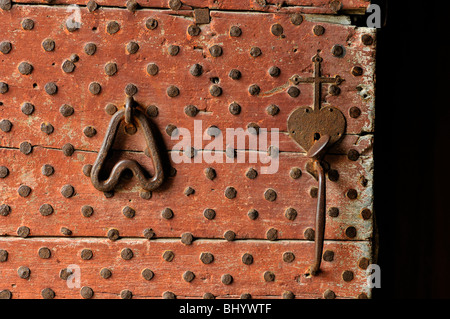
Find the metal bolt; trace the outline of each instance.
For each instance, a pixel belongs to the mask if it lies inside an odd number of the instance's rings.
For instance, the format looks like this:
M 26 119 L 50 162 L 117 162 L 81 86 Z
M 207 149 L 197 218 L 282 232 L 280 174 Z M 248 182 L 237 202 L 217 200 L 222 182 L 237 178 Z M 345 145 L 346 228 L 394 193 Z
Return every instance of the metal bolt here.
M 233 187 L 230 186 L 225 189 L 225 197 L 229 199 L 233 199 L 235 198 L 237 194 L 237 190 Z
M 363 257 L 363 258 L 360 259 L 358 263 L 358 267 L 362 269 L 362 270 L 366 270 L 370 264 L 370 262 L 368 258 Z
M 352 68 L 351 72 L 353 76 L 361 76 L 363 75 L 363 71 L 362 67 L 356 66 Z
M 153 18 L 150 18 L 146 20 L 146 24 L 145 24 L 147 29 L 152 30 L 156 29 L 158 25 L 158 21 L 157 20 Z
M 17 229 L 17 235 L 20 237 L 24 238 L 28 237 L 30 233 L 30 229 L 26 226 L 22 226 Z
M 74 108 L 72 106 L 65 104 L 64 104 L 60 107 L 59 111 L 64 117 L 68 117 L 72 115 L 74 112 Z
M 221 280 L 224 285 L 230 285 L 233 281 L 233 277 L 229 274 L 224 274 L 223 276 L 222 274 Z
M 73 196 L 75 192 L 75 191 L 74 187 L 69 184 L 65 184 L 61 189 L 61 193 L 65 198 L 69 198 Z
M 202 252 L 200 256 L 200 260 L 205 264 L 209 264 L 213 262 L 214 260 L 214 256 L 210 253 L 208 252 L 204 253 Z
M 54 127 L 49 123 L 44 123 L 46 122 L 42 123 L 41 124 L 40 128 L 42 132 L 47 134 L 48 135 L 52 133 L 53 133 L 54 129 Z
M 278 237 L 278 231 L 274 228 L 269 229 L 266 233 L 266 238 L 271 241 L 273 241 L 277 239 Z
M 68 143 L 66 144 L 62 147 L 62 151 L 65 156 L 72 156 L 75 150 L 74 146 L 72 144 Z
M 44 204 L 40 206 L 39 211 L 42 216 L 47 216 L 51 215 L 54 211 L 53 207 L 49 204 Z
M 149 240 L 155 237 L 156 235 L 154 231 L 152 229 L 148 228 L 147 230 L 146 228 L 143 232 L 144 237 Z
M 99 83 L 95 82 L 91 82 L 89 85 L 89 88 L 88 88 L 91 94 L 92 93 L 94 95 L 98 95 L 101 91 L 101 85 Z
M 31 74 L 33 70 L 33 66 L 30 63 L 26 62 L 21 62 L 18 67 L 19 72 L 23 75 L 27 75 Z
M 127 44 L 126 48 L 129 54 L 136 54 L 138 51 L 140 47 L 139 47 L 138 43 L 132 41 Z
M 187 31 L 190 36 L 198 36 L 200 34 L 201 30 L 198 26 L 194 25 L 189 25 L 188 29 Z
M 282 256 L 283 261 L 287 263 L 290 263 L 294 261 L 295 260 L 295 256 L 294 253 L 290 252 L 284 252 Z
M 291 86 L 287 91 L 288 95 L 294 98 L 298 97 L 300 95 L 300 91 L 297 87 L 293 86 Z
M 283 28 L 280 24 L 276 23 L 278 24 L 273 24 L 271 27 L 271 33 L 275 36 L 281 36 L 283 33 Z
M 144 279 L 148 281 L 152 279 L 154 277 L 154 273 L 149 269 L 147 268 L 142 270 L 141 274 Z
M 296 13 L 291 15 L 291 20 L 290 18 L 291 23 L 298 26 L 299 25 L 303 22 L 303 16 L 300 14 Z
M 54 51 L 55 47 L 55 43 L 54 40 L 47 38 L 49 39 L 45 39 L 41 44 L 43 48 L 46 52 L 49 52 Z
M 87 9 L 90 11 L 88 12 L 92 12 L 95 11 L 98 7 L 97 3 L 93 0 L 90 0 L 87 4 Z
M 221 47 L 218 45 L 213 45 L 213 46 L 209 48 L 209 51 L 212 57 L 217 57 L 221 56 L 223 52 L 222 47 Z
M 19 147 L 20 151 L 24 154 L 27 155 L 31 153 L 33 149 L 32 145 L 28 142 L 22 142 Z
M 261 49 L 258 47 L 252 47 L 250 51 L 250 55 L 253 57 L 257 57 L 261 55 L 262 53 Z
M 45 247 L 41 247 L 38 251 L 38 256 L 43 259 L 49 259 L 51 256 L 51 252 L 49 248 Z
M 236 115 L 240 114 L 241 110 L 241 106 L 235 102 L 234 102 L 229 105 L 229 111 L 232 115 Z
M 191 187 L 187 187 L 184 191 L 184 195 L 187 196 L 193 195 L 195 193 L 195 189 L 194 189 Z
M 125 94 L 129 96 L 133 96 L 138 92 L 138 88 L 133 84 L 130 83 L 126 85 L 125 90 Z
M 21 109 L 22 113 L 26 115 L 31 115 L 34 111 L 34 105 L 30 103 L 26 102 L 22 104 Z
M 266 271 L 263 276 L 264 280 L 267 282 L 273 282 L 275 279 L 275 275 L 274 273 L 270 271 Z
M 74 71 L 75 68 L 75 64 L 71 61 L 69 60 L 65 60 L 61 66 L 62 70 L 66 73 L 70 73 Z
M 133 218 L 135 215 L 135 210 L 128 206 L 125 206 L 122 210 L 123 215 L 128 218 Z
M 70 236 L 72 235 L 72 231 L 69 229 L 65 227 L 61 227 L 60 231 L 61 231 L 62 234 L 66 236 Z
M 173 98 L 179 95 L 180 91 L 179 90 L 176 86 L 172 85 L 167 88 L 166 92 L 168 96 Z
M 239 80 L 241 77 L 242 76 L 240 71 L 236 69 L 232 69 L 232 71 L 231 69 L 228 76 L 232 79 L 235 80 Z
M 255 96 L 259 94 L 260 92 L 260 87 L 258 85 L 254 84 L 250 86 L 249 85 L 248 92 L 251 94 L 249 95 Z
M 190 67 L 189 72 L 194 76 L 198 76 L 202 75 L 203 71 L 203 69 L 202 65 L 198 64 L 195 64 Z
M 273 66 L 268 70 L 268 74 L 272 77 L 278 77 L 280 75 L 281 71 L 277 66 Z
M 236 238 L 236 234 L 233 231 L 229 230 L 225 232 L 223 236 L 224 236 L 224 239 L 228 241 L 232 241 Z
M 42 297 L 45 299 L 54 299 L 55 295 L 55 292 L 50 288 L 44 288 L 41 292 Z
M 176 299 L 176 295 L 173 292 L 167 291 L 163 293 L 162 298 L 165 299 Z
M 367 34 L 363 34 L 365 35 L 362 35 L 361 40 L 363 44 L 367 46 L 372 45 L 374 41 L 372 36 Z
M 168 48 L 168 52 L 171 56 L 175 56 L 178 55 L 179 51 L 180 51 L 180 47 L 176 45 L 170 45 Z
M 290 174 L 289 172 L 291 178 L 293 179 L 297 179 L 301 177 L 302 173 L 301 169 L 296 167 L 292 168 L 291 167 Z
M 81 212 L 84 217 L 88 217 L 92 216 L 92 215 L 94 211 L 92 207 L 87 205 L 83 206 L 82 205 Z
M 237 26 L 231 26 L 229 33 L 231 37 L 237 37 L 241 36 L 242 32 L 241 28 L 240 28 Z
M 174 214 L 172 210 L 170 208 L 166 208 L 162 211 L 161 215 L 163 218 L 168 220 L 169 219 L 173 218 Z
M 345 231 L 346 236 L 350 238 L 355 238 L 357 234 L 357 231 L 355 227 L 351 226 L 349 227 L 347 227 Z
M 352 149 L 348 151 L 347 158 L 352 161 L 356 161 L 358 160 L 360 156 L 359 152 L 353 149 Z
M 94 293 L 94 291 L 89 287 L 85 287 L 87 286 L 83 287 L 82 287 L 80 291 L 80 295 L 85 299 L 91 299 L 93 297 Z
M 291 221 L 295 220 L 297 216 L 297 211 L 293 208 L 288 208 L 285 210 L 285 214 L 284 214 L 287 219 Z
M 5 216 L 5 217 L 9 215 L 11 211 L 11 207 L 10 206 L 6 204 L 2 204 L 1 206 L 0 204 L 0 214 L 1 216 Z
M 110 229 L 109 231 L 108 229 L 107 236 L 110 240 L 114 241 L 118 239 L 119 239 L 120 235 L 119 237 L 119 231 L 116 229 Z
M 20 266 L 17 271 L 19 277 L 23 279 L 28 279 L 30 275 L 30 271 L 31 272 L 29 268 L 24 266 Z
M 25 197 L 29 196 L 31 192 L 31 188 L 30 187 L 25 185 L 21 185 L 18 189 L 18 193 L 21 197 Z
M 49 82 L 45 84 L 44 88 L 47 94 L 52 95 L 56 94 L 58 90 L 58 89 L 57 85 L 53 82 Z
M 102 278 L 107 279 L 111 277 L 112 275 L 112 273 L 110 269 L 106 268 L 102 268 L 100 271 L 100 275 Z
M 159 113 L 158 107 L 154 105 L 149 105 L 146 110 L 146 114 L 150 117 L 156 117 Z
M 12 128 L 12 123 L 8 120 L 4 120 L 0 121 L 0 129 L 4 132 L 10 132 Z
M 4 82 L 0 82 L 0 94 L 4 94 L 8 92 L 9 88 L 8 84 Z
M 351 118 L 358 118 L 361 114 L 361 110 L 357 107 L 352 107 L 351 109 L 350 107 L 349 114 Z
M 253 209 L 249 210 L 249 211 L 247 215 L 251 220 L 254 220 L 258 218 L 259 214 L 257 210 Z
M 345 282 L 349 282 L 353 280 L 354 276 L 354 273 L 351 271 L 347 270 L 342 273 L 342 277 Z
M 53 166 L 52 166 L 48 164 L 44 164 L 41 169 L 41 173 L 45 176 L 50 176 L 54 174 L 54 170 Z
M 211 293 L 206 293 L 203 295 L 203 299 L 215 299 L 215 296 Z
M 246 177 L 250 179 L 254 179 L 256 178 L 258 174 L 256 170 L 253 168 L 249 168 L 246 173 Z
M 2 41 L 0 44 L 0 52 L 4 54 L 8 54 L 11 50 L 12 49 L 12 45 L 11 42 L 7 41 Z
M 175 255 L 174 255 L 173 251 L 168 250 L 164 252 L 162 257 L 165 261 L 170 262 L 174 259 Z
M 183 279 L 187 282 L 191 282 L 195 278 L 195 274 L 191 271 L 186 271 L 183 275 Z
M 110 62 L 106 64 L 104 68 L 105 74 L 109 76 L 112 76 L 116 74 L 118 69 L 117 66 L 117 64 L 113 62 Z
M 334 259 L 334 252 L 330 250 L 325 250 L 323 254 L 323 257 L 322 257 L 324 261 L 328 262 L 332 262 Z
M 310 228 L 307 228 L 304 232 L 304 237 L 305 239 L 310 241 L 314 241 L 315 236 L 315 232 L 314 229 Z
M 314 35 L 319 36 L 323 35 L 325 33 L 325 29 L 324 27 L 320 25 L 316 25 L 315 27 L 314 25 L 313 31 Z
M 27 19 L 22 20 L 21 24 L 24 31 L 25 30 L 32 30 L 34 27 L 34 21 L 30 19 L 26 18 Z
M 108 22 L 106 30 L 110 35 L 117 33 L 120 29 L 120 25 L 115 21 L 112 21 Z
M 203 214 L 206 219 L 211 220 L 215 218 L 216 214 L 216 212 L 212 209 L 208 209 L 210 208 L 203 210 Z
M 95 54 L 96 50 L 97 49 L 96 44 L 92 43 L 87 43 L 84 47 L 84 51 L 86 54 L 91 56 L 91 55 Z
M 328 211 L 328 215 L 333 218 L 335 218 L 339 216 L 339 209 L 336 207 L 331 207 Z
M 8 259 L 8 252 L 6 250 L 0 249 L 0 262 L 6 262 Z
M 335 299 L 336 297 L 335 293 L 332 291 L 328 289 L 329 290 L 326 290 L 323 294 L 324 299 Z
M 191 245 L 194 239 L 193 235 L 190 233 L 183 233 L 181 236 L 181 242 L 186 245 Z
M 129 248 L 125 248 L 121 250 L 121 258 L 125 260 L 130 260 L 133 256 L 134 255 L 131 249 Z
M 252 255 L 248 253 L 244 253 L 246 254 L 242 255 L 242 263 L 246 265 L 250 265 L 252 264 L 254 260 Z
M 210 85 L 209 91 L 211 95 L 211 96 L 216 97 L 220 96 L 222 94 L 222 90 L 220 86 L 216 85 L 212 85 L 211 87 Z
M 93 255 L 93 252 L 89 249 L 84 249 L 81 251 L 81 255 L 80 255 L 83 260 L 88 260 L 92 259 Z
M 346 194 L 346 195 L 349 199 L 353 200 L 357 199 L 358 195 L 358 192 L 354 189 L 349 189 Z
M 276 200 L 277 196 L 277 195 L 276 191 L 270 188 L 268 189 L 264 192 L 264 198 L 268 201 L 272 202 Z
M 120 295 L 121 299 L 132 299 L 132 292 L 129 290 L 125 289 L 120 292 Z

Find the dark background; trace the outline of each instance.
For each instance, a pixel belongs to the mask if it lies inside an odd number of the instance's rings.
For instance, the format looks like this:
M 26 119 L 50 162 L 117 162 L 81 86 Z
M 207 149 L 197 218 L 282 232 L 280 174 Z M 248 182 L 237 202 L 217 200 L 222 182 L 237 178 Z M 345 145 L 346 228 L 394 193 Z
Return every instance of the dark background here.
M 374 299 L 409 298 L 450 298 L 450 195 L 449 188 L 450 172 L 448 162 L 450 158 L 450 103 L 448 99 L 450 94 L 450 4 L 445 1 L 419 1 L 389 0 L 387 4 L 387 14 L 386 25 L 378 32 L 375 139 L 375 178 L 375 212 L 380 235 L 379 258 L 378 263 L 381 268 L 381 289 L 374 289 Z M 385 1 L 372 1 L 384 7 Z

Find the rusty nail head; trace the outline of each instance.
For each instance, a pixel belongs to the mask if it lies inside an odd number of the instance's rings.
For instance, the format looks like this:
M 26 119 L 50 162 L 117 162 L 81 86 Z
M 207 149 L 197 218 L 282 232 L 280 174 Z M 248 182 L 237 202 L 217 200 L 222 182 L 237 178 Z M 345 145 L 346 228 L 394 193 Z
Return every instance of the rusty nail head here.
M 91 164 L 87 164 L 85 165 L 84 165 L 82 169 L 83 173 L 86 177 L 90 177 L 92 169 L 92 165 Z
M 153 105 L 149 105 L 146 110 L 146 114 L 150 117 L 154 117 L 158 116 L 159 112 L 159 110 L 157 106 Z
M 359 260 L 358 267 L 363 270 L 366 270 L 368 267 L 370 263 L 369 259 L 364 257 Z
M 221 95 L 222 93 L 222 88 L 219 86 L 215 84 L 213 85 L 211 85 L 209 89 L 210 94 L 214 97 L 217 97 Z
M 49 259 L 51 256 L 51 252 L 49 248 L 45 247 L 41 247 L 38 251 L 38 256 L 43 259 Z
M 274 228 L 269 229 L 266 233 L 266 238 L 271 241 L 273 241 L 277 239 L 278 237 L 278 231 Z
M 123 215 L 128 218 L 133 218 L 135 215 L 135 210 L 128 206 L 125 206 L 122 210 Z
M 273 282 L 275 279 L 275 275 L 274 273 L 270 271 L 266 271 L 263 276 L 265 281 L 268 282 Z
M 233 281 L 233 277 L 229 274 L 225 274 L 223 275 L 222 275 L 221 279 L 222 283 L 226 285 L 230 285 Z
M 281 36 L 283 33 L 283 28 L 280 24 L 276 23 L 271 26 L 271 33 L 275 36 Z
M 231 26 L 230 31 L 230 33 L 229 31 L 231 37 L 237 37 L 241 36 L 242 32 L 241 28 L 237 26 Z
M 201 31 L 200 27 L 199 27 L 196 25 L 189 25 L 187 31 L 187 33 L 191 36 L 197 36 L 199 35 Z
M 323 254 L 323 260 L 328 262 L 332 262 L 334 259 L 334 252 L 330 250 L 325 250 Z
M 292 168 L 291 167 L 290 173 L 290 177 L 293 179 L 297 179 L 301 177 L 302 173 L 301 169 L 296 167 Z
M 53 299 L 55 296 L 55 292 L 50 288 L 44 288 L 41 292 L 42 297 L 45 299 Z
M 58 89 L 57 85 L 53 82 L 49 82 L 45 84 L 44 88 L 47 94 L 52 95 L 56 94 L 58 90 Z
M 223 52 L 222 47 L 221 47 L 218 45 L 213 45 L 213 46 L 209 48 L 209 53 L 210 51 L 211 56 L 216 57 L 217 57 L 221 56 Z
M 54 129 L 54 127 L 49 123 L 44 123 L 46 122 L 42 123 L 41 124 L 40 128 L 42 132 L 47 134 L 48 135 L 52 133 L 53 133 Z
M 54 174 L 54 170 L 53 166 L 52 166 L 48 164 L 44 164 L 41 169 L 41 173 L 45 176 L 50 176 Z
M 134 0 L 130 0 L 126 2 L 126 6 L 127 8 L 130 12 L 134 12 L 139 8 L 139 4 Z
M 250 50 L 250 55 L 253 57 L 257 57 L 261 55 L 262 53 L 261 49 L 258 47 L 252 47 Z
M 339 216 L 339 212 L 340 213 L 338 208 L 336 207 L 331 207 L 328 211 L 328 215 L 333 218 L 335 218 Z
M 352 107 L 351 109 L 350 107 L 349 114 L 351 118 L 358 118 L 361 114 L 361 110 L 357 107 Z
M 4 94 L 8 92 L 9 88 L 8 84 L 4 82 L 0 82 L 0 94 Z
M 354 276 L 354 273 L 351 271 L 347 270 L 342 273 L 342 277 L 345 282 L 349 282 L 353 280 Z
M 84 51 L 87 55 L 91 55 L 95 54 L 96 50 L 97 49 L 96 44 L 92 43 L 87 43 L 84 47 Z
M 237 190 L 233 187 L 230 186 L 225 189 L 225 197 L 229 199 L 231 199 L 235 198 L 237 194 Z
M 170 9 L 175 10 L 179 10 L 181 8 L 182 4 L 183 3 L 179 0 L 170 0 L 169 3 L 169 5 Z
M 277 196 L 277 195 L 276 191 L 270 188 L 268 189 L 264 192 L 264 198 L 268 201 L 272 202 L 276 200 Z
M 137 95 L 138 89 L 134 84 L 128 83 L 125 88 L 125 94 L 128 96 L 134 96 L 136 93 Z
M 331 1 L 329 5 L 331 10 L 337 13 L 337 12 L 341 10 L 343 6 L 341 2 L 342 1 L 334 0 L 332 1 Z
M 341 89 L 336 85 L 330 85 L 328 91 L 329 94 L 333 96 L 337 96 L 341 93 Z
M 367 208 L 366 208 L 361 211 L 361 215 L 364 220 L 369 220 L 371 218 L 372 214 L 371 210 Z
M 186 232 L 181 235 L 181 242 L 186 245 L 191 245 L 194 239 L 193 235 L 190 233 Z
M 92 259 L 93 255 L 93 254 L 92 250 L 88 249 L 84 249 L 82 250 L 80 255 L 83 260 L 88 260 Z
M 41 44 L 43 48 L 46 52 L 50 52 L 54 50 L 55 48 L 55 44 L 54 40 L 50 39 L 45 39 Z
M 316 187 L 312 187 L 311 186 L 310 191 L 309 193 L 311 198 L 317 198 L 318 196 L 318 188 Z
M 23 75 L 27 75 L 31 74 L 33 70 L 33 66 L 30 63 L 26 62 L 21 62 L 18 67 L 19 72 Z
M 98 95 L 101 91 L 101 85 L 99 83 L 95 82 L 91 82 L 89 85 L 88 90 L 89 88 L 90 93 L 94 95 Z
M 11 207 L 9 205 L 3 204 L 1 205 L 0 206 L 0 215 L 3 216 L 7 216 L 9 215 L 11 211 Z
M 118 72 L 117 64 L 113 62 L 109 62 L 104 66 L 105 74 L 109 76 L 112 76 Z
M 293 262 L 295 260 L 295 256 L 293 252 L 284 252 L 282 256 L 284 262 L 289 263 Z
M 211 220 L 215 218 L 216 214 L 216 213 L 213 209 L 209 209 L 209 208 L 204 210 L 203 214 L 206 219 Z
M 168 124 L 165 129 L 167 135 L 172 136 L 176 136 L 178 134 L 178 130 L 176 126 L 172 124 Z
M 294 98 L 298 97 L 300 95 L 300 91 L 297 87 L 293 86 L 291 86 L 287 91 L 288 95 Z
M 166 208 L 162 211 L 161 215 L 163 218 L 168 220 L 169 219 L 173 218 L 174 214 L 172 210 L 170 208 Z
M 34 27 L 34 21 L 32 19 L 26 18 L 27 19 L 23 19 L 21 23 L 23 29 L 26 30 L 32 30 Z
M 358 195 L 358 192 L 354 189 L 349 189 L 346 194 L 349 199 L 352 200 L 353 200 L 357 199 Z
M 308 228 L 304 231 L 304 235 L 305 239 L 310 241 L 314 241 L 315 236 L 315 232 L 314 229 L 310 228 Z
M 154 277 L 154 273 L 149 269 L 147 268 L 142 270 L 141 274 L 144 279 L 148 281 L 152 279 Z
M 70 276 L 71 274 L 72 276 L 72 272 L 66 268 L 62 269 L 61 268 L 59 275 L 60 279 L 65 280 L 67 280 Z
M 8 259 L 8 252 L 6 250 L 0 249 L 0 262 L 6 262 Z
M 80 292 L 81 296 L 85 299 L 89 299 L 93 297 L 94 293 L 94 291 L 89 287 L 85 286 L 81 288 Z
M 163 293 L 162 298 L 165 299 L 176 299 L 176 295 L 173 292 L 167 291 Z
M 243 253 L 242 259 L 242 263 L 246 265 L 251 265 L 253 262 L 253 256 L 251 254 L 247 253 L 245 253 L 244 255 Z
M 205 176 L 210 180 L 214 180 L 214 177 L 215 179 L 217 175 L 215 169 L 211 167 L 209 167 L 204 170 L 204 171 Z
M 87 205 L 83 206 L 82 205 L 81 212 L 84 217 L 88 217 L 92 216 L 92 215 L 94 211 L 92 207 Z
M 12 125 L 12 123 L 8 120 L 3 120 L 1 121 L 0 122 L 0 128 L 3 132 L 7 132 L 11 131 Z
M 278 106 L 276 105 L 273 104 L 269 105 L 266 109 L 267 114 L 273 116 L 274 116 L 278 114 L 280 110 Z
M 134 256 L 133 251 L 129 248 L 125 248 L 121 250 L 121 258 L 125 260 L 129 260 Z
M 297 14 L 292 14 L 290 19 L 291 23 L 297 26 L 301 24 L 303 21 L 303 16 L 301 14 L 295 13 Z
M 17 229 L 17 235 L 20 237 L 24 238 L 28 237 L 30 233 L 30 229 L 26 226 L 22 226 Z
M 194 15 L 195 23 L 198 24 L 206 24 L 210 23 L 209 9 L 207 8 L 196 8 L 198 9 L 194 9 Z
M 103 193 L 106 199 L 107 198 L 112 198 L 114 195 L 114 191 L 110 191 L 106 192 L 103 192 Z
M 198 64 L 195 64 L 191 66 L 189 72 L 194 76 L 198 76 L 202 75 L 203 71 L 203 69 L 202 65 Z
M 174 56 L 178 55 L 178 54 L 180 50 L 179 46 L 175 45 L 170 45 L 168 48 L 168 53 L 172 56 Z
M 320 25 L 316 25 L 315 27 L 314 25 L 313 31 L 314 35 L 319 36 L 323 35 L 325 33 L 325 29 L 324 27 Z
M 74 108 L 71 106 L 67 104 L 63 104 L 60 108 L 59 111 L 64 117 L 68 117 L 72 115 L 74 112 Z
M 195 189 L 194 189 L 191 187 L 187 187 L 184 191 L 184 195 L 187 196 L 193 195 L 195 193 Z
M 112 21 L 108 22 L 106 30 L 110 35 L 117 33 L 120 29 L 120 25 L 115 21 Z
M 72 231 L 69 229 L 65 227 L 61 227 L 61 229 L 60 230 L 63 235 L 70 236 L 72 235 Z
M 358 66 L 356 66 L 352 68 L 351 72 L 353 76 L 361 76 L 363 75 L 363 71 L 362 67 Z
M 0 43 L 0 52 L 4 54 L 8 54 L 11 50 L 12 49 L 12 45 L 11 42 L 7 41 L 4 41 Z
M 278 77 L 280 75 L 281 71 L 277 66 L 272 66 L 268 71 L 269 75 L 273 77 Z
M 98 7 L 97 3 L 93 0 L 90 0 L 87 4 L 87 8 L 89 12 L 91 12 L 95 11 Z
M 351 149 L 350 151 L 349 149 L 347 156 L 349 160 L 353 161 L 357 161 L 359 159 L 360 155 L 358 151 L 353 149 Z
M 363 34 L 365 35 L 362 35 L 361 40 L 363 44 L 368 46 L 373 44 L 374 41 L 372 36 L 367 34 Z
M 341 57 L 343 56 L 345 51 L 343 46 L 337 44 L 333 46 L 332 51 L 333 56 L 337 57 Z
M 200 260 L 205 264 L 209 264 L 213 262 L 214 260 L 214 256 L 210 253 L 208 252 L 204 253 L 202 252 L 200 256 Z
M 291 221 L 294 221 L 296 219 L 297 215 L 297 211 L 293 208 L 290 207 L 285 210 L 285 214 L 284 214 L 287 219 Z
M 154 231 L 153 230 L 153 229 L 148 228 L 143 231 L 143 233 L 144 237 L 149 240 L 155 237 L 156 235 Z
M 112 273 L 110 269 L 106 268 L 102 268 L 100 271 L 100 275 L 102 278 L 107 279 L 111 277 L 112 275 Z
M 25 197 L 29 196 L 31 192 L 31 188 L 30 187 L 25 185 L 21 185 L 18 189 L 18 193 L 21 197 Z
M 337 182 L 339 180 L 339 176 L 340 176 L 338 171 L 334 169 L 330 169 L 327 174 L 328 174 L 328 176 L 329 180 L 333 182 Z
M 107 236 L 110 240 L 114 241 L 118 239 L 119 239 L 119 231 L 116 229 L 110 229 L 109 231 L 108 229 Z
M 132 299 L 132 295 L 133 296 L 131 291 L 127 289 L 120 291 L 120 295 L 121 299 Z
M 203 295 L 203 299 L 215 299 L 215 296 L 211 293 L 206 293 Z
M 22 142 L 19 147 L 20 151 L 24 154 L 27 155 L 31 153 L 33 149 L 32 145 L 28 142 Z
M 260 92 L 261 91 L 259 86 L 255 84 L 253 84 L 249 86 L 248 91 L 251 94 L 249 95 L 255 96 L 259 94 Z
M 152 30 L 156 29 L 158 25 L 158 21 L 157 20 L 153 18 L 150 18 L 146 20 L 146 27 L 147 29 Z
M 30 271 L 31 272 L 29 268 L 24 266 L 20 266 L 17 271 L 19 277 L 23 279 L 28 279 L 30 275 Z
M 347 237 L 351 238 L 355 238 L 357 234 L 357 231 L 355 227 L 351 226 L 350 226 L 346 228 L 345 233 Z
M 240 295 L 240 299 L 252 299 L 252 298 L 251 294 L 248 293 L 244 293 Z
M 66 184 L 61 189 L 61 193 L 65 198 L 69 198 L 73 196 L 75 192 L 75 191 L 72 185 Z
M 70 73 L 74 71 L 75 69 L 75 65 L 72 61 L 68 60 L 65 60 L 61 66 L 62 70 L 66 73 Z
M 257 219 L 259 215 L 258 211 L 254 209 L 250 209 L 252 210 L 249 210 L 248 214 L 247 214 L 250 219 L 253 220 Z
M 21 109 L 22 113 L 26 115 L 31 115 L 34 111 L 34 105 L 28 102 L 26 102 L 22 104 Z
M 234 80 L 239 80 L 241 77 L 242 76 L 240 71 L 236 69 L 231 69 L 229 73 L 229 77 Z
M 183 279 L 187 282 L 191 282 L 195 278 L 195 274 L 191 271 L 186 271 L 183 275 Z
M 236 234 L 233 231 L 229 230 L 225 232 L 223 236 L 224 236 L 224 239 L 228 241 L 232 241 L 236 238 Z
M 72 144 L 68 143 L 66 144 L 62 147 L 62 151 L 65 156 L 72 156 L 75 150 L 74 146 Z
M 229 105 L 229 111 L 232 115 L 236 115 L 240 114 L 241 110 L 241 106 L 235 102 L 234 102 Z
M 358 299 L 368 299 L 368 298 L 367 294 L 363 293 L 362 293 L 358 295 Z
M 126 48 L 129 54 L 133 54 L 137 53 L 140 47 L 139 48 L 139 44 L 133 41 L 132 41 L 127 44 Z
M 176 86 L 172 85 L 167 88 L 166 92 L 168 96 L 173 98 L 179 95 L 180 91 L 179 90 Z
M 48 204 L 44 204 L 39 207 L 39 212 L 40 212 L 42 216 L 48 216 L 52 214 L 53 214 L 53 209 L 52 205 Z
M 293 292 L 289 291 L 284 291 L 282 295 L 282 298 L 285 299 L 295 299 L 295 296 Z
M 249 168 L 246 173 L 246 177 L 250 179 L 254 179 L 258 176 L 258 172 L 253 168 Z
M 332 291 L 328 289 L 329 290 L 326 290 L 323 294 L 324 299 L 335 299 L 336 297 L 335 293 Z

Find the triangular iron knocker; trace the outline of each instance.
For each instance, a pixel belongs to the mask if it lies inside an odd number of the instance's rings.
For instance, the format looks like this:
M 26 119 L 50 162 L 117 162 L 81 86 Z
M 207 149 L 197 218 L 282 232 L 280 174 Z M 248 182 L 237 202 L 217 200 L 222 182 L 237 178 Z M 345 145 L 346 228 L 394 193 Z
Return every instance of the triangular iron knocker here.
M 151 191 L 159 187 L 163 183 L 164 175 L 160 155 L 153 136 L 150 125 L 147 118 L 144 113 L 135 107 L 136 103 L 132 97 L 127 97 L 126 108 L 119 111 L 114 114 L 111 120 L 104 140 L 91 171 L 91 181 L 95 188 L 100 191 L 107 192 L 112 191 L 119 181 L 120 176 L 124 170 L 128 169 L 132 171 L 134 175 L 139 181 L 142 188 L 147 191 Z M 133 119 L 138 123 L 144 134 L 148 151 L 154 167 L 155 173 L 153 177 L 146 177 L 145 171 L 139 163 L 133 160 L 122 160 L 115 164 L 109 176 L 106 180 L 100 180 L 99 175 L 105 163 L 109 151 L 113 144 L 120 124 L 123 120 L 128 124 L 132 123 Z

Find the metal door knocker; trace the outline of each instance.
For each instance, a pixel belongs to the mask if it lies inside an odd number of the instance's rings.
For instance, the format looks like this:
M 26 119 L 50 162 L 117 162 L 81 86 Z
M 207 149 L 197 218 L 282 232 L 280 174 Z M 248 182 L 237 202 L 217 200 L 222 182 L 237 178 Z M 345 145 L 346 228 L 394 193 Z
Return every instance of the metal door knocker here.
M 147 191 L 151 191 L 156 189 L 162 184 L 164 177 L 163 169 L 160 156 L 151 128 L 149 121 L 143 112 L 136 108 L 137 104 L 133 98 L 128 96 L 126 102 L 125 109 L 119 111 L 115 113 L 111 120 L 102 145 L 100 149 L 96 160 L 91 171 L 91 181 L 95 188 L 100 191 L 107 192 L 112 191 L 119 181 L 121 175 L 124 170 L 129 169 L 138 180 L 142 188 Z M 139 163 L 133 160 L 122 160 L 115 164 L 109 176 L 106 180 L 100 180 L 99 175 L 106 161 L 107 156 L 113 144 L 120 124 L 123 119 L 127 125 L 132 125 L 143 130 L 149 155 L 153 163 L 155 172 L 153 176 L 148 177 L 149 175 Z
M 307 152 L 307 156 L 313 160 L 314 169 L 317 174 L 319 186 L 318 198 L 315 223 L 315 259 L 313 264 L 308 270 L 308 274 L 315 276 L 320 270 L 324 240 L 325 226 L 326 196 L 326 183 L 324 170 L 322 164 L 322 160 L 329 147 L 340 140 L 344 134 L 346 126 L 346 121 L 344 115 L 339 109 L 329 106 L 321 108 L 321 89 L 322 83 L 328 83 L 338 85 L 344 80 L 337 75 L 333 78 L 321 76 L 321 65 L 322 59 L 318 54 L 313 57 L 314 69 L 313 77 L 304 79 L 295 75 L 296 83 L 312 83 L 315 85 L 314 92 L 314 103 L 313 108 L 309 107 L 302 107 L 298 108 L 289 116 L 287 125 L 289 134 L 294 141 Z

